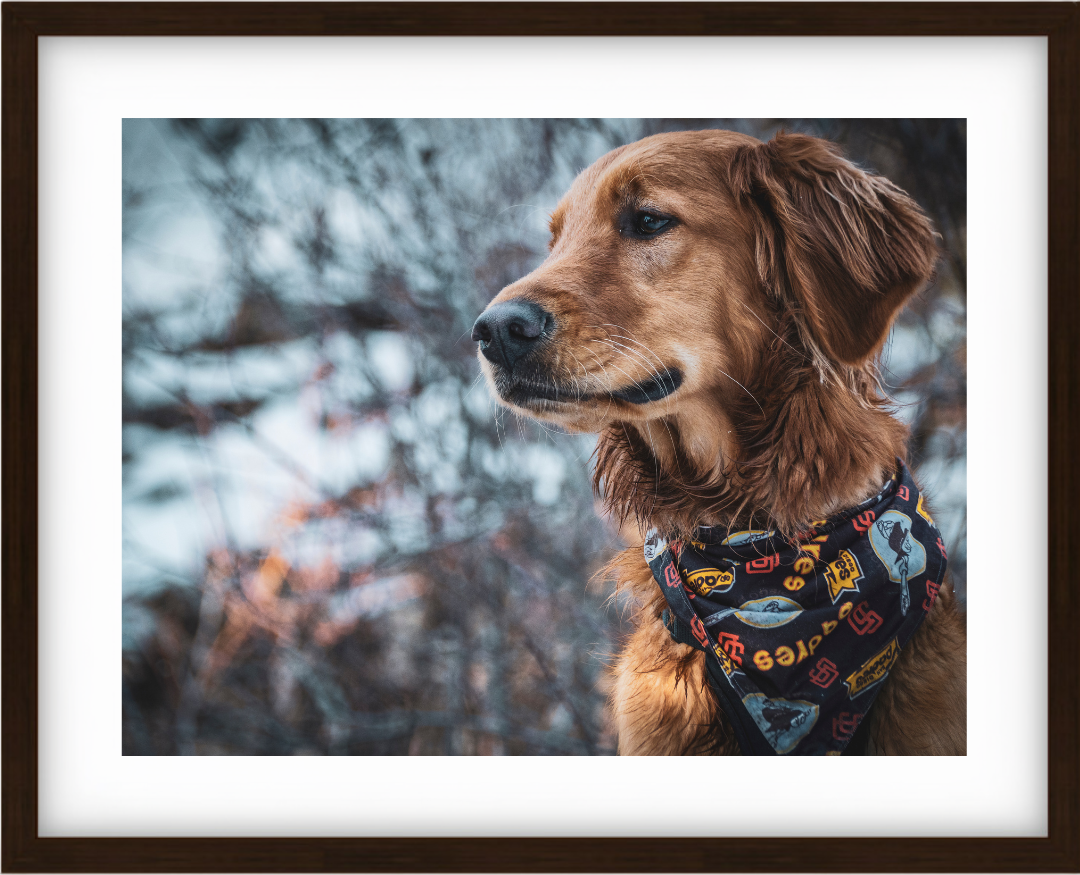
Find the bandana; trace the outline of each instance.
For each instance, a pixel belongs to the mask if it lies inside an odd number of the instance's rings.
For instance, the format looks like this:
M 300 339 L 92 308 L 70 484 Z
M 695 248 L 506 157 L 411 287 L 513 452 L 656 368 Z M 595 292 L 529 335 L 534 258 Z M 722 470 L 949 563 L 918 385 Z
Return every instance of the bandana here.
M 711 681 L 745 755 L 842 755 L 905 645 L 931 609 L 945 573 L 947 558 L 942 539 L 906 466 L 899 459 L 897 473 L 875 497 L 831 519 L 813 522 L 810 529 L 788 540 L 771 531 L 728 532 L 702 526 L 689 543 L 664 541 L 654 529 L 646 536 L 645 557 L 668 602 L 662 618 L 675 640 L 704 651 Z

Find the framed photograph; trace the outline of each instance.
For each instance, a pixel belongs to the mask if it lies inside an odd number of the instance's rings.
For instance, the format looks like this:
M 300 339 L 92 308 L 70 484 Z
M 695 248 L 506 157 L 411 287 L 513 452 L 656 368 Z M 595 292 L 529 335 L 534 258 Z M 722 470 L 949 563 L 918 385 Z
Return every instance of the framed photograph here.
M 3 8 L 3 867 L 32 871 L 1075 871 L 1080 869 L 1075 595 L 1067 555 L 1076 474 L 1070 446 L 1078 319 L 1080 11 L 1073 4 L 468 4 L 5 4 Z M 892 327 L 881 377 L 912 435 L 910 465 L 927 485 L 967 618 L 968 755 L 906 761 L 890 756 L 820 767 L 812 757 L 791 758 L 777 772 L 734 756 L 627 765 L 607 705 L 610 666 L 627 627 L 600 567 L 635 537 L 593 499 L 589 462 L 596 440 L 498 412 L 479 373 L 473 322 L 495 295 L 544 261 L 552 212 L 578 173 L 610 150 L 648 136 L 717 128 L 766 141 L 785 131 L 829 140 L 859 167 L 889 177 L 925 208 L 942 240 L 934 278 Z

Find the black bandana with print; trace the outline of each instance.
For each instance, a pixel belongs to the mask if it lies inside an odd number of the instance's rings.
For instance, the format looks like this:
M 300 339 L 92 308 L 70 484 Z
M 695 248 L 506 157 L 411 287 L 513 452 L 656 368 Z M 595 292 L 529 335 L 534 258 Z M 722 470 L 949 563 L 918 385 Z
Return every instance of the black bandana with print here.
M 727 532 L 702 527 L 690 543 L 666 542 L 653 530 L 645 542 L 645 557 L 668 602 L 663 620 L 676 640 L 706 651 L 709 673 L 744 755 L 842 755 L 900 652 L 932 607 L 945 573 L 947 557 L 942 539 L 906 466 L 898 459 L 898 472 L 877 495 L 857 507 L 814 525 L 791 542 L 770 531 Z

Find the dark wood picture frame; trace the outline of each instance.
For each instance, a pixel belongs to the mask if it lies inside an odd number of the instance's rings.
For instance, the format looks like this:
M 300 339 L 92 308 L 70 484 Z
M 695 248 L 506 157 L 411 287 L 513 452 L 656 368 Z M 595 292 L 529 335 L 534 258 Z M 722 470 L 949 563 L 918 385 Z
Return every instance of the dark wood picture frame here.
M 614 16 L 608 3 L 225 3 L 13 2 L 3 4 L 2 236 L 2 480 L 3 486 L 2 699 L 2 867 L 15 872 L 388 871 L 930 871 L 1033 872 L 1080 871 L 1080 665 L 1075 646 L 1080 610 L 1069 551 L 1080 521 L 1075 496 L 1080 490 L 1073 438 L 1080 385 L 1080 79 L 1080 7 L 1073 3 L 627 3 Z M 38 36 L 288 35 L 435 35 L 1010 36 L 1048 37 L 1049 151 L 1049 496 L 1048 835 L 1041 838 L 782 838 L 751 842 L 739 839 L 603 838 L 46 838 L 38 836 L 37 603 L 38 555 L 38 250 Z

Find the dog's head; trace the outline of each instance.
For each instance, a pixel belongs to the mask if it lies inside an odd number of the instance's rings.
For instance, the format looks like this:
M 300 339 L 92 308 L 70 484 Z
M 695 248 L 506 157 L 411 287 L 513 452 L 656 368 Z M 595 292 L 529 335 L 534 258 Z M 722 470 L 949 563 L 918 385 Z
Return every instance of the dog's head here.
M 518 411 L 574 429 L 599 430 L 611 422 L 639 422 L 664 417 L 708 397 L 711 406 L 731 409 L 724 399 L 747 393 L 784 312 L 798 321 L 797 342 L 819 365 L 860 366 L 881 350 L 892 320 L 908 296 L 928 279 L 937 255 L 931 225 L 913 201 L 887 180 L 863 172 L 842 158 L 830 143 L 804 135 L 781 134 L 767 144 L 731 131 L 661 134 L 612 151 L 581 173 L 551 216 L 550 256 L 535 271 L 504 289 L 474 324 L 482 369 L 501 401 Z

